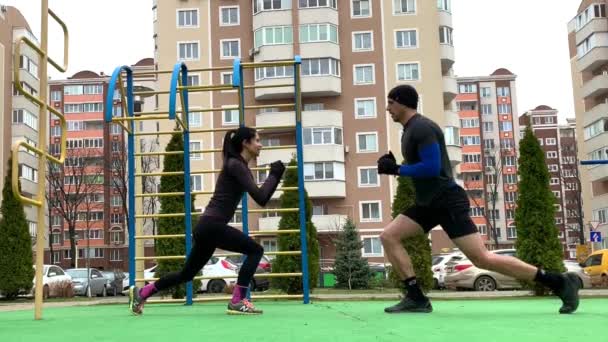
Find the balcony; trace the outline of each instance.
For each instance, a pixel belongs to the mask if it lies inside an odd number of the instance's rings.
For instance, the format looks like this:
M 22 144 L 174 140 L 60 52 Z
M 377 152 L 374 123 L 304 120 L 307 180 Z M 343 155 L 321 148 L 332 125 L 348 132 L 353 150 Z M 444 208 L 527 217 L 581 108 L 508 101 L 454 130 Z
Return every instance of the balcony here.
M 446 126 L 456 127 L 460 127 L 460 119 L 458 113 L 454 111 L 449 110 L 445 110 L 444 113 L 445 113 L 446 121 Z
M 305 76 L 301 77 L 301 87 L 302 97 L 340 96 L 341 92 L 341 78 L 333 75 L 322 75 L 320 76 Z M 255 96 L 256 100 L 289 99 L 293 102 L 294 96 L 294 88 L 290 85 L 289 87 L 273 88 L 255 88 Z M 264 79 L 255 81 L 255 86 L 266 86 L 284 84 L 293 84 L 293 77 L 283 78 Z
M 598 105 L 597 105 L 591 109 L 592 110 L 586 112 L 584 115 L 584 126 L 587 126 L 605 117 L 606 117 L 606 113 L 608 113 L 608 103 L 603 103 Z
M 464 184 L 464 189 L 467 190 L 484 190 L 483 181 L 465 181 Z
M 600 165 L 592 166 L 587 170 L 589 177 L 590 181 L 594 182 L 595 181 L 603 181 L 608 179 L 608 165 L 603 164 L 605 165 Z
M 608 18 L 594 18 L 579 30 L 576 34 L 576 43 L 577 45 L 583 42 L 587 38 L 594 33 L 605 32 L 608 25 Z
M 282 10 L 262 11 L 258 13 L 253 15 L 253 32 L 262 27 L 277 26 L 292 26 L 292 9 L 285 9 L 287 10 Z
M 296 154 L 296 148 L 291 149 L 269 150 L 262 149 L 257 159 L 257 165 L 267 165 L 277 160 L 281 160 L 285 163 L 289 163 Z
M 340 60 L 340 46 L 332 42 L 313 42 L 311 43 L 301 43 L 300 46 L 301 52 L 301 56 L 303 59 L 318 58 L 325 58 L 330 57 L 335 59 Z
M 443 90 L 444 104 L 447 104 L 451 102 L 457 96 L 458 92 L 458 88 L 456 78 L 452 76 L 443 76 Z
M 453 145 L 447 145 L 447 150 L 450 161 L 452 167 L 455 167 L 461 163 L 462 163 L 462 150 L 461 146 Z
M 320 199 L 325 198 L 346 198 L 346 188 L 345 181 L 337 180 L 331 180 L 327 181 L 305 181 L 305 187 L 310 198 Z
M 444 44 L 440 44 L 440 51 L 442 70 L 442 74 L 446 74 L 452 67 L 455 61 L 455 51 L 453 46 L 452 45 Z
M 453 27 L 452 19 L 452 15 L 451 13 L 446 11 L 440 10 L 439 12 L 438 10 L 439 20 L 439 25 L 444 26 Z
M 594 77 L 582 86 L 582 94 L 583 98 L 587 98 L 594 97 L 603 93 L 608 93 L 608 74 L 601 74 Z
M 254 62 L 264 62 L 284 60 L 293 60 L 294 56 L 293 51 L 293 44 L 281 44 L 279 45 L 263 45 L 250 51 L 253 52 Z M 293 78 L 287 78 L 290 80 Z
M 302 123 L 303 127 L 310 127 L 329 126 L 343 128 L 343 115 L 341 111 L 331 110 L 316 110 L 312 111 L 302 111 Z M 289 112 L 275 112 L 263 113 L 256 115 L 256 126 L 263 127 L 295 126 L 295 113 L 291 111 Z
M 578 59 L 577 64 L 579 72 L 585 72 L 592 71 L 596 69 L 600 66 L 608 62 L 608 46 L 599 46 L 594 48 L 589 51 L 584 55 Z
M 331 214 L 333 215 L 312 215 L 312 221 L 316 228 L 318 232 L 338 232 L 344 225 L 347 219 L 346 215 Z M 259 231 L 269 231 L 278 229 L 281 217 L 267 217 L 265 218 L 259 218 Z M 290 229 L 299 229 L 299 227 L 290 227 Z
M 322 7 L 318 8 L 299 8 L 299 24 L 302 25 L 307 24 L 324 23 L 328 23 L 336 25 L 339 25 L 339 20 L 338 11 L 334 9 L 327 7 Z

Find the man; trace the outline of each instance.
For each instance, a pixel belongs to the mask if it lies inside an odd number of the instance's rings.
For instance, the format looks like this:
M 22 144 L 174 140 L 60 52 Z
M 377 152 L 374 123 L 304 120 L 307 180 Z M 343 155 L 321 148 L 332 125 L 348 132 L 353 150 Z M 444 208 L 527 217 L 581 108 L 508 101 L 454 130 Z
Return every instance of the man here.
M 380 237 L 387 256 L 404 285 L 407 293 L 401 302 L 384 310 L 388 313 L 415 312 L 432 312 L 432 305 L 417 283 L 411 260 L 401 243 L 401 239 L 418 234 L 427 233 L 437 225 L 441 225 L 455 245 L 479 268 L 495 271 L 521 280 L 538 282 L 551 289 L 564 302 L 559 313 L 572 313 L 577 309 L 579 302 L 578 294 L 579 283 L 575 275 L 546 272 L 540 268 L 525 263 L 517 258 L 495 254 L 487 250 L 469 214 L 470 206 L 466 192 L 454 181 L 442 130 L 438 125 L 428 118 L 417 113 L 418 95 L 415 89 L 408 85 L 401 85 L 394 88 L 389 92 L 387 110 L 394 121 L 403 125 L 402 152 L 406 164 L 398 165 L 392 151 L 378 159 L 378 174 L 412 177 L 416 193 L 415 205 L 396 217 L 384 230 Z

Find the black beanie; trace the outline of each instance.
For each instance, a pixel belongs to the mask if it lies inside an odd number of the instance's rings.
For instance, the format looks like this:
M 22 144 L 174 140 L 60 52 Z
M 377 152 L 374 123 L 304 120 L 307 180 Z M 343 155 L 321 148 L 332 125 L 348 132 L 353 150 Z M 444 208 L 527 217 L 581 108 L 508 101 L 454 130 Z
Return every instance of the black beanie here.
M 415 88 L 409 85 L 400 85 L 395 87 L 389 92 L 388 97 L 389 98 L 409 108 L 416 110 L 418 105 L 419 96 Z

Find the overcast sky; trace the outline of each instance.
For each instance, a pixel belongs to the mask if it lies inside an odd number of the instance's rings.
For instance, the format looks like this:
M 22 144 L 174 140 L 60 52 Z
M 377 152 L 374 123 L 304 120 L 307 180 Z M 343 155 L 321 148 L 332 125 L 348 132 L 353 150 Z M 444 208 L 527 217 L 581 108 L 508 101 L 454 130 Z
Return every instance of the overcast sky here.
M 581 0 L 452 0 L 455 50 L 456 56 L 455 73 L 459 76 L 479 76 L 488 75 L 502 66 L 517 75 L 518 115 L 543 103 L 559 110 L 561 122 L 565 122 L 565 117 L 574 117 L 574 111 L 567 34 L 567 24 L 576 13 Z M 52 78 L 65 78 L 80 70 L 111 73 L 113 68 L 121 64 L 132 64 L 143 58 L 153 57 L 152 0 L 110 0 L 98 1 L 76 0 L 49 0 L 50 6 L 68 25 L 70 32 L 70 61 L 67 76 L 51 71 Z M 40 0 L 0 0 L 0 4 L 16 6 L 24 15 L 37 36 L 40 28 Z M 51 38 L 54 43 L 50 54 L 59 61 L 62 54 L 60 27 L 53 24 Z

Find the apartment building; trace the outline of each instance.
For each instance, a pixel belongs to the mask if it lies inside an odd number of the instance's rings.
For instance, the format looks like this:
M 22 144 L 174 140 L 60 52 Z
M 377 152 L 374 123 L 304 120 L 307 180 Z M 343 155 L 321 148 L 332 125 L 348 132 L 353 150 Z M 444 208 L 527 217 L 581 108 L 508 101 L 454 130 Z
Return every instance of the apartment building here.
M 608 160 L 608 88 L 608 21 L 607 14 L 608 0 L 582 0 L 575 16 L 568 24 L 568 37 L 575 108 L 578 142 L 578 159 L 583 160 Z M 585 224 L 597 227 L 604 237 L 608 234 L 608 165 L 602 165 L 581 166 L 581 175 Z M 597 244 L 597 248 L 608 248 L 608 243 L 605 239 L 603 243 Z
M 14 86 L 13 73 L 14 66 L 13 61 L 16 41 L 25 36 L 38 45 L 38 39 L 33 35 L 27 22 L 18 9 L 10 6 L 0 6 L 0 66 L 3 70 L 0 74 L 0 107 L 3 111 L 2 118 L 0 122 L 0 132 L 2 140 L 2 146 L 0 150 L 0 159 L 3 166 L 0 170 L 0 179 L 4 181 L 13 143 L 20 140 L 25 141 L 34 146 L 38 146 L 38 135 L 39 125 L 38 118 L 39 110 L 37 106 L 20 94 Z M 39 57 L 34 50 L 25 44 L 21 44 L 21 56 L 19 56 L 19 76 L 22 87 L 32 95 L 39 96 Z M 19 169 L 12 172 L 18 172 L 20 176 L 22 193 L 31 198 L 37 196 L 38 176 L 38 160 L 34 154 L 23 149 L 19 154 Z M 37 233 L 37 208 L 30 205 L 24 205 L 25 212 L 33 244 Z
M 397 182 L 390 177 L 379 177 L 376 168 L 376 160 L 390 148 L 399 156 L 401 127 L 390 120 L 385 111 L 386 94 L 396 84 L 411 84 L 422 94 L 419 111 L 444 126 L 451 160 L 455 166 L 461 162 L 458 117 L 455 106 L 457 86 L 453 73 L 454 53 L 450 1 L 397 0 L 393 1 L 365 0 L 234 1 L 174 0 L 153 2 L 156 69 L 171 69 L 177 61 L 184 61 L 190 69 L 224 66 L 230 67 L 236 57 L 245 62 L 266 62 L 292 59 L 296 54 L 303 57 L 301 69 L 303 102 L 304 174 L 307 190 L 313 204 L 313 217 L 321 247 L 321 259 L 332 260 L 335 255 L 333 240 L 348 216 L 352 218 L 358 227 L 363 244 L 363 255 L 373 261 L 384 261 L 384 253 L 378 236 L 391 219 L 391 204 Z M 295 131 L 277 128 L 295 123 L 294 110 L 279 105 L 293 101 L 293 87 L 246 89 L 245 105 L 277 105 L 273 107 L 246 111 L 244 125 L 274 127 L 261 132 L 264 146 L 291 145 L 295 144 Z M 240 125 L 238 111 L 230 108 L 236 106 L 238 99 L 235 91 L 225 90 L 214 93 L 190 93 L 190 127 L 226 129 Z M 245 84 L 257 86 L 290 83 L 294 72 L 287 67 L 265 67 L 244 71 Z M 231 69 L 214 72 L 193 72 L 187 82 L 192 85 L 227 84 L 233 79 Z M 191 149 L 220 148 L 225 132 L 194 134 L 191 139 Z M 249 231 L 277 229 L 280 217 L 274 213 L 260 215 L 249 214 Z M 192 154 L 192 170 L 221 168 L 221 155 Z M 278 159 L 288 162 L 295 150 L 264 150 L 257 160 L 257 165 L 266 165 Z M 193 190 L 213 191 L 216 174 L 193 175 Z M 277 241 L 273 236 L 259 240 L 267 252 L 277 250 Z M 168 89 L 169 76 L 159 75 L 157 90 Z M 194 205 L 202 211 L 210 197 L 198 195 Z M 166 110 L 169 97 L 161 95 L 157 99 L 158 110 Z M 160 131 L 173 129 L 174 123 L 162 121 Z M 231 223 L 238 227 L 242 222 L 242 215 L 237 213 Z M 267 207 L 278 207 L 279 192 Z M 265 171 L 254 175 L 260 183 L 265 179 Z M 165 146 L 169 138 L 160 136 L 160 146 Z M 254 202 L 249 200 L 249 208 L 255 208 Z M 209 108 L 216 111 L 196 111 Z
M 576 259 L 576 247 L 580 242 L 580 231 L 585 227 L 581 224 L 582 216 L 582 200 L 579 168 L 576 152 L 576 128 L 574 120 L 569 118 L 566 125 L 558 125 L 558 110 L 545 105 L 541 105 L 519 117 L 520 131 L 520 139 L 522 138 L 527 126 L 531 127 L 545 155 L 545 159 L 550 176 L 550 187 L 556 199 L 555 223 L 558 230 L 558 237 L 563 245 L 565 258 Z
M 489 248 L 513 248 L 517 235 L 514 219 L 515 204 L 517 199 L 517 158 L 519 125 L 517 118 L 516 75 L 504 68 L 499 68 L 488 76 L 458 78 L 458 87 L 459 93 L 456 98 L 460 120 L 460 137 L 462 148 L 462 162 L 460 166 L 460 173 L 463 180 L 463 186 L 470 198 L 472 218 Z M 493 231 L 497 232 L 495 237 Z
M 104 114 L 110 76 L 86 70 L 77 73 L 65 80 L 51 80 L 49 84 L 50 104 L 55 108 L 63 111 L 67 122 L 67 156 L 63 167 L 56 173 L 50 173 L 48 187 L 51 206 L 50 217 L 51 244 L 53 250 L 47 249 L 47 262 L 69 267 L 73 264 L 83 267 L 88 259 L 90 266 L 108 270 L 117 269 L 128 270 L 128 234 L 126 224 L 127 209 L 126 205 L 127 195 L 125 185 L 127 181 L 126 156 L 126 142 L 123 128 L 116 123 L 106 124 L 104 120 Z M 49 137 L 49 152 L 54 155 L 60 154 L 60 132 L 59 120 L 54 116 L 49 119 L 50 132 Z M 73 217 L 75 224 L 77 247 L 77 263 L 72 255 L 67 217 Z M 112 111 L 114 116 L 121 116 L 123 112 L 122 102 L 119 93 L 115 91 L 113 97 Z M 136 70 L 153 67 L 153 58 L 141 60 L 131 67 Z M 143 98 L 135 98 L 137 112 L 143 109 Z M 143 85 L 139 79 L 135 85 L 139 90 Z

